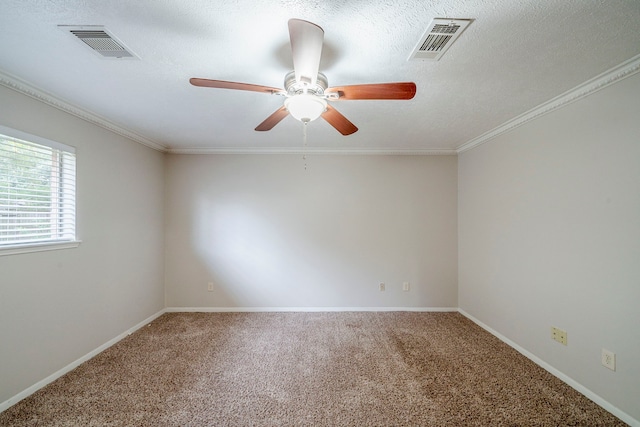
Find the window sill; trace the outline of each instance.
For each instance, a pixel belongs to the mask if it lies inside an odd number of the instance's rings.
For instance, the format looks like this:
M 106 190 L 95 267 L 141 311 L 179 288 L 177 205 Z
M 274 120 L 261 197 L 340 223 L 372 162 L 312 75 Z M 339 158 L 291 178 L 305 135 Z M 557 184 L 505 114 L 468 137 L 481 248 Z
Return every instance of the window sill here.
M 74 241 L 51 242 L 9 246 L 4 247 L 0 246 L 0 256 L 11 255 L 26 253 L 38 252 L 56 250 L 75 248 L 80 245 L 81 241 L 76 240 Z

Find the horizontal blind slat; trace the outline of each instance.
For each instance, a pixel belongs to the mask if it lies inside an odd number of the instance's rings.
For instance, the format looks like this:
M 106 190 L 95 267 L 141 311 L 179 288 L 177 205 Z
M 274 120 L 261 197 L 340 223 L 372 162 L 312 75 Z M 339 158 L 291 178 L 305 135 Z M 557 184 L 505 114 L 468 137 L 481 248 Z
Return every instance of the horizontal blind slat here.
M 24 140 L 0 135 L 0 245 L 9 245 L 66 240 L 73 240 L 75 235 L 75 181 L 76 161 L 74 153 Z M 59 148 L 62 144 L 52 143 Z

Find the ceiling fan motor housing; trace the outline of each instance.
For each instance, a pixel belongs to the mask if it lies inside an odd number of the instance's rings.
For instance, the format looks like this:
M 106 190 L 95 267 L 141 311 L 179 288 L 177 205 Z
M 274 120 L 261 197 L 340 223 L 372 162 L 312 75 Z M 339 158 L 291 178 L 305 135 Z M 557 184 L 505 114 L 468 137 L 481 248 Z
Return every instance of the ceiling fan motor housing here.
M 285 76 L 284 85 L 286 91 L 289 96 L 306 93 L 316 95 L 323 95 L 328 86 L 328 78 L 322 73 L 318 73 L 316 84 L 313 85 L 308 82 L 303 81 L 301 82 L 297 81 L 295 77 L 295 71 L 291 71 Z

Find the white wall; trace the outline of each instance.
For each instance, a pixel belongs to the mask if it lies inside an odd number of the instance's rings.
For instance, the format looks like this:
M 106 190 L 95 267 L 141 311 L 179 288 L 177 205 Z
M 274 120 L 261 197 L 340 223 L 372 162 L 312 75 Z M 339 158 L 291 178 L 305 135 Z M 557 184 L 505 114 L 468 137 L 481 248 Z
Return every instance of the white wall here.
M 163 234 L 164 155 L 4 87 L 0 85 L 0 124 L 76 147 L 77 161 L 77 234 L 82 243 L 78 248 L 45 252 L 0 256 L 0 404 L 71 363 L 164 308 L 163 279 Z
M 640 251 L 640 74 L 636 74 L 587 97 L 539 118 L 459 156 L 459 307 L 640 421 Z M 600 365 L 602 347 L 617 353 L 617 371 L 613 372 Z M 568 331 L 568 343 L 566 347 L 550 339 L 550 328 L 552 324 Z
M 160 154 L 32 99 L 0 86 L 0 124 L 75 146 L 78 154 L 78 234 L 83 243 L 75 249 L 0 257 L 0 403 L 8 399 L 166 306 L 185 307 L 454 307 L 458 306 L 635 418 L 640 420 L 640 331 L 640 122 L 640 75 L 635 75 L 577 102 L 539 118 L 459 156 L 308 156 L 308 170 L 298 155 L 167 155 Z M 599 364 L 602 346 L 617 353 L 617 372 L 608 371 Z M 569 344 L 567 348 L 549 339 L 551 324 L 568 330 Z M 411 292 L 400 291 L 403 281 L 411 281 Z M 382 280 L 388 287 L 384 294 L 376 289 Z M 207 282 L 214 282 L 214 292 L 206 292 Z
M 299 155 L 169 155 L 167 159 L 166 218 L 166 303 L 171 307 L 457 307 L 457 159 L 453 156 L 351 156 L 307 155 L 308 169 Z M 404 281 L 410 281 L 411 291 L 402 293 L 401 287 Z M 387 292 L 378 291 L 378 282 L 386 282 Z M 207 282 L 214 282 L 214 292 L 207 292 Z

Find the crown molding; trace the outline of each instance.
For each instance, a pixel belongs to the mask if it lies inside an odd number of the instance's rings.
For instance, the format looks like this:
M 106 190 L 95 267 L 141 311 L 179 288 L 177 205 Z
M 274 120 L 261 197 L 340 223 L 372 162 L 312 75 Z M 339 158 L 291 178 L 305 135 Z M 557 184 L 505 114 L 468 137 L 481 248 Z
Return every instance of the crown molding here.
M 72 105 L 60 99 L 53 95 L 36 88 L 23 80 L 9 74 L 0 70 L 0 85 L 1 85 L 51 106 L 88 122 L 94 124 L 133 141 L 158 151 L 166 152 L 168 148 L 161 144 L 141 136 L 133 132 L 116 125 L 104 118 L 80 108 Z
M 590 95 L 625 78 L 640 72 L 640 54 L 588 81 L 556 97 L 453 149 L 309 149 L 304 152 L 298 148 L 218 148 L 170 148 L 116 125 L 104 118 L 61 100 L 55 96 L 34 87 L 28 83 L 5 72 L 0 71 L 0 85 L 16 91 L 65 112 L 155 150 L 171 154 L 316 154 L 367 155 L 456 155 L 474 148 L 491 140 L 498 136 L 539 117 Z
M 232 147 L 214 148 L 199 147 L 195 148 L 170 148 L 116 125 L 104 118 L 68 103 L 51 94 L 36 88 L 22 79 L 0 70 L 0 85 L 1 85 L 32 98 L 124 137 L 158 151 L 171 154 L 296 154 L 300 155 L 307 154 L 375 155 L 457 155 L 456 150 L 452 149 L 330 149 L 319 148 L 304 151 L 299 148 L 236 148 Z
M 304 150 L 297 148 L 196 148 L 172 148 L 165 151 L 170 154 L 209 154 L 213 155 L 228 154 L 269 154 L 318 155 L 410 155 L 427 155 L 432 156 L 436 155 L 440 156 L 457 155 L 456 149 L 426 149 L 422 150 L 418 149 L 331 149 L 315 148 Z
M 491 140 L 498 136 L 552 111 L 584 98 L 604 88 L 636 73 L 640 72 L 640 55 L 638 55 L 576 87 L 532 109 L 477 137 L 460 146 L 456 150 L 457 154 L 467 151 Z

